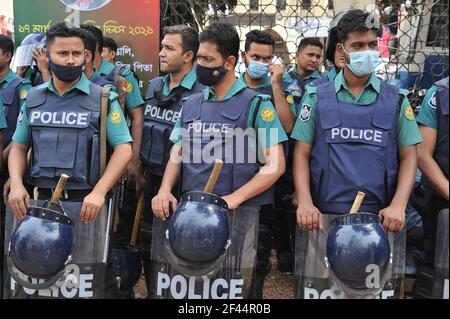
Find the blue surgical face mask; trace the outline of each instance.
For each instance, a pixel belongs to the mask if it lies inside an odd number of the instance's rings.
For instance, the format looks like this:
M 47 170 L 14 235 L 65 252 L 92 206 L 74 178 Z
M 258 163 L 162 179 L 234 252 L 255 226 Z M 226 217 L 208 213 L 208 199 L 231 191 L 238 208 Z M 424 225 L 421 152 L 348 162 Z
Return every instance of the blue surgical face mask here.
M 353 52 L 348 53 L 343 49 L 345 53 L 349 55 L 350 59 L 350 63 L 346 65 L 355 75 L 360 77 L 368 75 L 372 73 L 381 62 L 380 59 L 379 51 L 369 50 Z
M 253 60 L 249 59 L 249 64 L 247 68 L 247 72 L 250 77 L 255 80 L 258 80 L 267 77 L 269 65 L 268 64 Z

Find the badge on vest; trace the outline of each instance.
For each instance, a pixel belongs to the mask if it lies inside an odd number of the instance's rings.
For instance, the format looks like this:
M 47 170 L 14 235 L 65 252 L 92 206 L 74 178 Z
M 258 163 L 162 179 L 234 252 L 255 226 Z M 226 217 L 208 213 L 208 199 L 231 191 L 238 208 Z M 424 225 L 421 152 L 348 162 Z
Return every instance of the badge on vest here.
M 406 107 L 405 112 L 405 117 L 409 120 L 411 121 L 415 119 L 414 112 L 411 106 L 410 105 Z
M 110 116 L 110 117 L 112 124 L 117 124 L 121 123 L 122 119 L 121 114 L 117 111 L 113 111 Z
M 21 100 L 24 100 L 26 98 L 27 94 L 27 90 L 23 89 L 21 90 L 19 95 Z
M 303 104 L 301 108 L 300 115 L 300 120 L 305 122 L 309 120 L 310 118 L 311 110 L 311 106 L 307 104 Z
M 437 105 L 436 98 L 436 92 L 434 92 L 428 102 L 428 106 L 434 109 L 436 109 L 436 103 Z
M 271 122 L 273 121 L 275 116 L 273 110 L 267 107 L 266 107 L 262 110 L 261 115 L 262 119 L 266 122 Z

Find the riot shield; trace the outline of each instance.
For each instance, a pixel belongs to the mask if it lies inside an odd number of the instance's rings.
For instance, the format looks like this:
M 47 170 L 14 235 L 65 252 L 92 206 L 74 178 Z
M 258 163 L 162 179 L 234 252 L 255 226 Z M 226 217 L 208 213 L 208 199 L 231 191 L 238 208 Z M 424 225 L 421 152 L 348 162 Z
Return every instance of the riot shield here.
M 440 211 L 439 214 L 437 227 L 436 242 L 435 259 L 434 266 L 435 270 L 434 274 L 433 291 L 433 299 L 449 299 L 449 232 L 449 209 L 447 208 Z
M 346 293 L 337 286 L 332 277 L 326 263 L 326 246 L 328 234 L 331 222 L 336 217 L 341 215 L 327 214 L 322 214 L 323 228 L 313 232 L 309 232 L 296 227 L 295 246 L 294 294 L 295 299 L 351 299 L 360 297 Z M 402 297 L 402 278 L 404 278 L 406 234 L 405 228 L 399 233 L 388 232 L 389 242 L 391 250 L 391 258 L 386 274 L 386 278 L 384 288 L 376 298 L 386 299 L 391 298 L 397 299 Z
M 182 274 L 177 267 L 170 263 L 168 254 L 166 232 L 169 226 L 169 220 L 163 221 L 157 218 L 153 219 L 153 228 L 150 267 L 151 271 L 149 280 L 150 286 L 148 293 L 150 298 L 155 299 L 240 299 L 249 298 L 255 265 L 258 233 L 259 210 L 254 207 L 240 207 L 234 210 L 229 210 L 229 215 L 231 234 L 231 244 L 227 250 L 221 266 L 218 271 L 203 276 L 190 276 Z
M 4 299 L 48 299 L 52 298 L 59 299 L 98 298 L 103 298 L 105 293 L 105 271 L 106 259 L 108 248 L 108 230 L 110 222 L 109 213 L 105 205 L 95 221 L 95 222 L 87 224 L 81 222 L 80 217 L 81 202 L 74 202 L 62 201 L 61 203 L 65 214 L 72 219 L 75 232 L 75 237 L 71 252 L 72 258 L 72 262 L 67 265 L 61 278 L 48 288 L 44 289 L 31 289 L 20 286 L 13 278 L 5 266 L 4 279 Z M 8 263 L 8 251 L 10 239 L 13 232 L 19 221 L 14 216 L 8 204 L 7 206 L 5 233 L 5 265 Z M 30 200 L 30 207 L 43 207 L 46 202 L 41 200 Z M 20 278 L 35 283 L 39 281 L 34 278 Z M 13 268 L 12 271 L 17 270 Z

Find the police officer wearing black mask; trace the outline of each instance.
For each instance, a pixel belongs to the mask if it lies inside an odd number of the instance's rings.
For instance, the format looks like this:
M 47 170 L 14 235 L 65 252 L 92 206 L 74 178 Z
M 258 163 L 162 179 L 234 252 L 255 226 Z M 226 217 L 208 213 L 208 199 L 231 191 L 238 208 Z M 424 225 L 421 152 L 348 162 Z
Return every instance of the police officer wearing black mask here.
M 181 117 L 181 102 L 192 94 L 202 91 L 205 87 L 197 81 L 193 65 L 199 45 L 198 33 L 194 28 L 184 25 L 164 27 L 161 48 L 159 55 L 161 72 L 165 73 L 165 77 L 158 77 L 151 80 L 145 96 L 144 127 L 140 156 L 142 163 L 142 174 L 138 174 L 137 181 L 139 190 L 143 188 L 145 193 L 144 197 L 145 203 L 141 225 L 141 244 L 144 248 L 143 263 L 147 284 L 149 288 L 149 266 L 151 242 L 152 218 L 151 200 L 158 192 L 173 144 L 169 138 L 176 121 Z

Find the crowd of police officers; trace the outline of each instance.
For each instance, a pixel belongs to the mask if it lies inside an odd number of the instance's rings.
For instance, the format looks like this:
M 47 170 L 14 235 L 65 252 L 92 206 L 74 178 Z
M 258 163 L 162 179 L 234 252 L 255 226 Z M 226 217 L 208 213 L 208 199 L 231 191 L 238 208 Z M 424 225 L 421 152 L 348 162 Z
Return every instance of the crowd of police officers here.
M 138 80 L 128 66 L 114 66 L 114 50 L 118 47 L 111 40 L 105 41 L 101 31 L 90 24 L 70 29 L 65 23 L 54 24 L 45 35 L 33 34 L 21 44 L 33 46 L 31 63 L 17 69 L 18 76 L 9 68 L 15 49 L 12 39 L 0 36 L 0 129 L 2 164 L 2 229 L 7 202 L 18 219 L 23 218 L 35 190 L 40 199 L 49 199 L 61 173 L 70 175 L 62 200 L 82 202 L 80 217 L 82 222 L 93 223 L 104 204 L 106 195 L 120 179 L 123 185 L 117 234 L 122 240 L 129 241 L 138 196 L 143 191 L 145 201 L 140 229 L 140 245 L 143 249 L 143 269 L 149 287 L 150 257 L 153 218 L 167 219 L 177 206 L 179 196 L 185 192 L 203 189 L 212 168 L 212 163 L 191 164 L 182 157 L 184 130 L 190 134 L 207 134 L 212 127 L 191 125 L 197 121 L 216 124 L 224 132 L 230 127 L 251 128 L 265 132 L 259 142 L 265 158 L 248 166 L 225 164 L 214 192 L 226 201 L 230 210 L 243 206 L 258 207 L 259 213 L 257 257 L 251 296 L 261 299 L 264 278 L 270 267 L 269 258 L 274 241 L 280 272 L 293 273 L 294 257 L 293 239 L 295 226 L 312 232 L 322 227 L 322 213 L 346 214 L 350 209 L 357 190 L 367 193 L 360 210 L 380 215 L 385 230 L 399 233 L 405 226 L 405 213 L 415 181 L 417 168 L 423 175 L 414 192 L 424 231 L 423 261 L 417 272 L 415 297 L 430 298 L 438 213 L 448 206 L 449 193 L 448 170 L 448 77 L 435 83 L 425 96 L 417 120 L 407 97 L 408 92 L 391 85 L 376 76 L 374 72 L 379 63 L 376 30 L 365 24 L 367 13 L 359 10 L 346 10 L 332 21 L 325 52 L 332 67 L 325 75 L 319 72 L 323 49 L 321 41 L 306 38 L 299 43 L 294 66 L 289 70 L 273 62 L 275 41 L 268 32 L 253 30 L 246 34 L 244 50 L 240 52 L 240 39 L 233 25 L 222 22 L 213 23 L 199 34 L 193 27 L 178 25 L 164 28 L 159 55 L 160 71 L 165 75 L 151 80 L 144 96 L 140 95 Z M 89 155 L 98 151 L 91 137 L 99 134 L 99 105 L 104 87 L 109 88 L 106 133 L 110 154 L 106 170 L 100 175 L 99 157 Z M 240 56 L 247 70 L 236 78 L 235 70 Z

